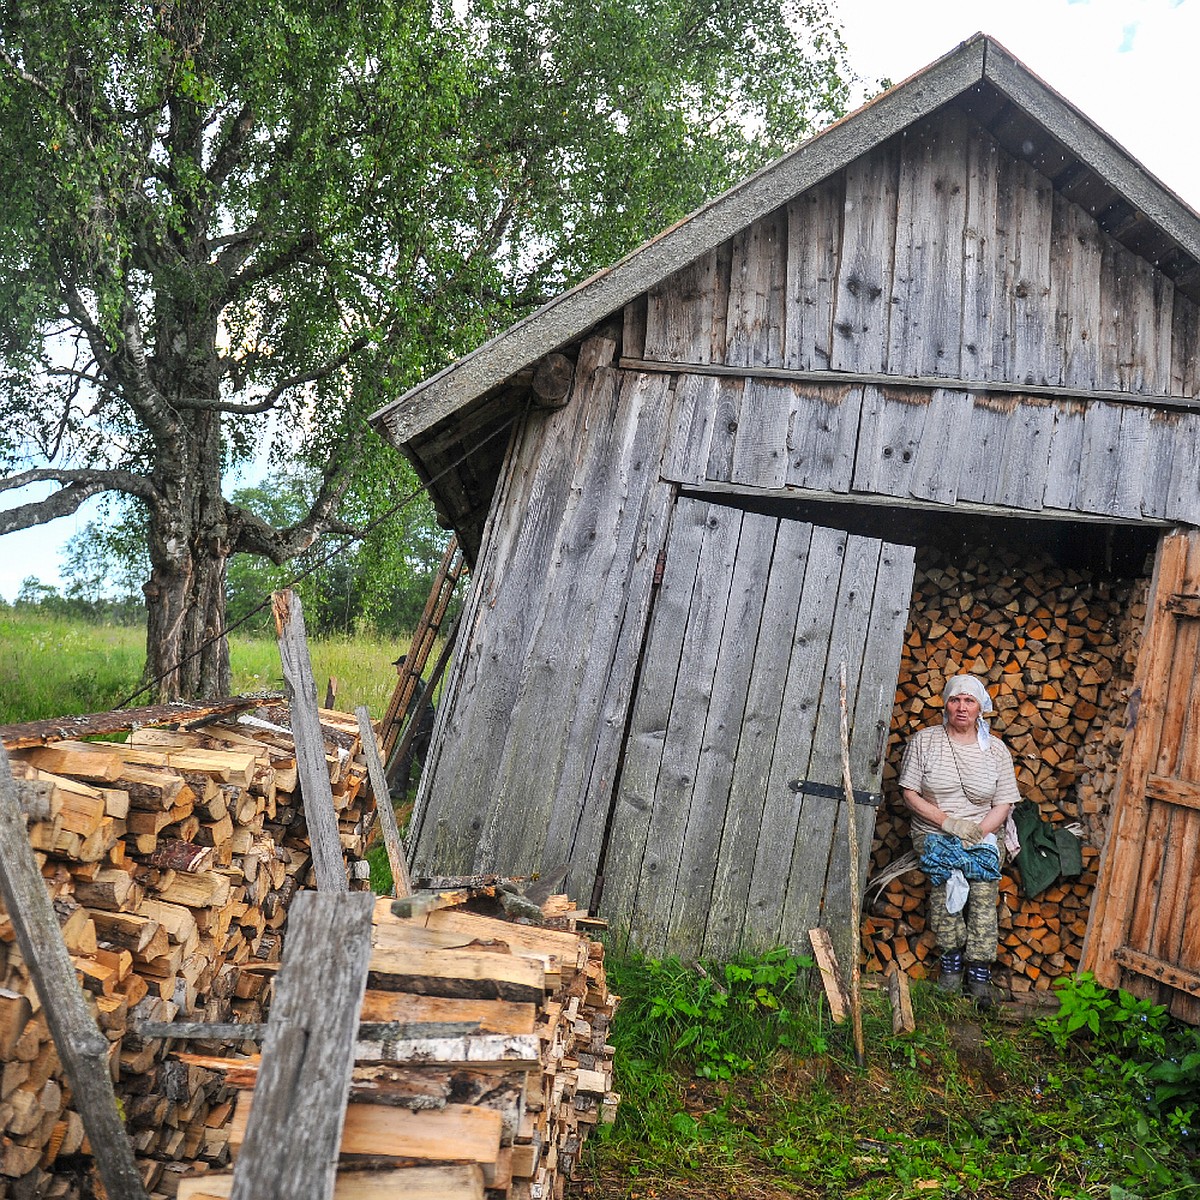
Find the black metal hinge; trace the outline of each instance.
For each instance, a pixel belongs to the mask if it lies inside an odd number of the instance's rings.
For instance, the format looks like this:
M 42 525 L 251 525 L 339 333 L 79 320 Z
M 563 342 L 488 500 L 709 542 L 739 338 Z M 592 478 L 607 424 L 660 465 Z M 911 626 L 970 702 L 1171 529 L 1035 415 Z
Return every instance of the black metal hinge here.
M 845 797 L 844 787 L 821 783 L 810 780 L 791 780 L 787 785 L 794 794 L 839 800 Z M 882 800 L 882 793 L 854 789 L 853 794 L 855 803 L 874 807 L 878 807 Z

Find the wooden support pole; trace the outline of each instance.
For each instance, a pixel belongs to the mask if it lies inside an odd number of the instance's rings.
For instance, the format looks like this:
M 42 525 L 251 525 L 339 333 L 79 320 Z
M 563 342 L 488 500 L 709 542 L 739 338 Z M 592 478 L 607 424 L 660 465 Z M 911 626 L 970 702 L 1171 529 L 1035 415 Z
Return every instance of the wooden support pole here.
M 273 594 L 272 600 L 286 693 L 289 704 L 297 765 L 318 890 L 328 892 L 347 892 L 348 885 L 318 711 L 316 686 L 306 639 L 301 602 L 298 596 L 289 589 Z
M 407 897 L 413 892 L 407 864 L 406 853 L 400 834 L 374 729 L 366 706 L 360 706 L 355 709 L 364 754 L 366 758 L 371 789 L 374 795 L 377 814 L 382 830 L 393 881 L 392 896 Z
M 56 1049 L 70 1084 L 74 1105 L 81 1118 L 107 1195 L 124 1200 L 145 1200 L 146 1194 L 117 1104 L 108 1059 L 110 1046 L 89 1011 L 33 853 L 6 752 L 0 747 L 0 889 L 24 959 L 37 988 Z
M 302 892 L 296 896 L 289 917 L 288 938 L 268 1027 L 246 1135 L 235 1167 L 232 1200 L 328 1200 L 332 1197 L 354 1061 L 354 1043 L 367 981 L 374 897 L 366 892 L 341 895 Z
M 844 661 L 839 664 L 841 755 L 849 849 L 850 907 L 851 931 L 850 995 L 856 1064 L 860 1067 L 865 1066 L 865 1049 L 863 1036 L 859 958 L 861 935 L 861 900 L 859 882 L 859 853 L 857 833 L 857 820 L 849 757 L 849 746 L 846 665 Z

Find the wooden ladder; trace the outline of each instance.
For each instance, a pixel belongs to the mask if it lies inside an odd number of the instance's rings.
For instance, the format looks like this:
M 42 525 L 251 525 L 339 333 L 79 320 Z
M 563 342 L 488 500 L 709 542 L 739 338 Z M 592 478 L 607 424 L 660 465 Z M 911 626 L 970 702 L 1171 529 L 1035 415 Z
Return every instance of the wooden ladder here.
M 384 762 L 389 763 L 401 733 L 409 706 L 421 685 L 423 674 L 455 589 L 466 570 L 465 560 L 456 538 L 452 535 L 444 553 L 423 612 L 413 636 L 406 660 L 399 672 L 397 683 L 380 728 Z

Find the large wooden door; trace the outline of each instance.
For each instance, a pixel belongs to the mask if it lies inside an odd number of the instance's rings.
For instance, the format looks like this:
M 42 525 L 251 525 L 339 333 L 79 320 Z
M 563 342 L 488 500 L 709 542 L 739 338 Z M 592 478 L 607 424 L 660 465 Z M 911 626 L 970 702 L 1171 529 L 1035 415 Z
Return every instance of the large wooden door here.
M 740 948 L 807 947 L 807 930 L 824 923 L 842 951 L 851 947 L 847 814 L 841 780 L 839 663 L 846 662 L 860 878 L 865 875 L 912 586 L 913 549 L 806 523 L 762 515 L 697 499 L 681 498 L 673 514 L 662 579 L 648 632 L 603 864 L 602 910 L 632 946 L 652 955 L 725 956 Z
M 1170 1005 L 1175 1015 L 1196 1022 L 1200 1017 L 1200 669 L 1200 532 L 1176 531 L 1161 540 L 1148 602 L 1148 623 L 1138 660 L 1116 795 L 1081 964 L 1108 987 L 1122 986 Z

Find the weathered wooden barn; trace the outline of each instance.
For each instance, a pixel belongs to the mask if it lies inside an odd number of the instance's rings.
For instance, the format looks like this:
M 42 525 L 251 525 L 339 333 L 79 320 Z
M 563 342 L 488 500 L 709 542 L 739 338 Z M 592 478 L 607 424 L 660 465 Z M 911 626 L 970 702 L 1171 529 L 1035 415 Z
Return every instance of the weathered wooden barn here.
M 919 548 L 966 538 L 1022 556 L 1033 545 L 1107 564 L 1158 558 L 1116 814 L 1085 957 L 1105 979 L 1151 978 L 1199 995 L 1200 688 L 1194 684 L 1200 621 L 1200 480 L 1200 219 L 1085 117 L 990 39 L 980 34 L 376 414 L 375 426 L 414 462 L 473 563 L 472 586 L 411 833 L 417 870 L 534 872 L 570 862 L 572 893 L 593 902 L 644 951 L 723 955 L 738 946 L 802 945 L 809 927 L 847 928 L 850 868 L 840 764 L 838 669 L 845 663 L 860 874 L 865 873 L 875 821 Z

